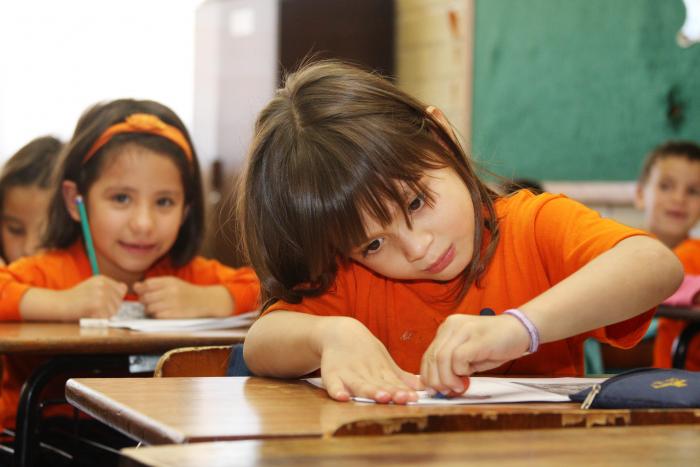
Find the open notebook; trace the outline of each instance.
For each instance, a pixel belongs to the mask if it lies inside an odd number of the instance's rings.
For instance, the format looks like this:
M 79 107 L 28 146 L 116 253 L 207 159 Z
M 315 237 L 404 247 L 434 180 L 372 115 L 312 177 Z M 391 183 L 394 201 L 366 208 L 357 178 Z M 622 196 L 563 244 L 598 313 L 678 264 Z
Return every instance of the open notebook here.
M 186 319 L 151 319 L 146 317 L 143 305 L 137 302 L 124 301 L 117 314 L 108 319 L 82 318 L 80 322 L 80 327 L 106 327 L 121 328 L 144 332 L 173 332 L 196 331 L 249 327 L 258 316 L 259 312 L 254 311 L 234 316 L 223 318 Z
M 566 377 L 542 378 L 508 378 L 486 377 L 471 377 L 469 389 L 460 397 L 449 398 L 438 395 L 431 395 L 426 391 L 418 391 L 419 399 L 415 402 L 409 402 L 408 405 L 441 405 L 486 404 L 528 402 L 571 402 L 570 395 L 604 381 L 604 378 L 588 378 Z M 323 389 L 321 378 L 309 378 L 305 381 Z M 355 402 L 374 403 L 374 400 L 358 397 L 352 397 Z

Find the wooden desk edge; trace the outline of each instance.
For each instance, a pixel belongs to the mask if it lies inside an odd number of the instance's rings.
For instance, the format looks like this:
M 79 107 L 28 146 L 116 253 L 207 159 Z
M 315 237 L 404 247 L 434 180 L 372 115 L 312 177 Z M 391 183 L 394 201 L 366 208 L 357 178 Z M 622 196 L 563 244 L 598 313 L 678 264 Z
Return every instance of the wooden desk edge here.
M 66 383 L 65 393 L 66 399 L 71 405 L 137 441 L 144 441 L 150 444 L 182 444 L 188 441 L 184 434 L 176 430 L 171 429 L 144 415 L 127 407 L 119 406 L 111 399 L 98 392 L 87 387 L 74 379 L 69 379 Z M 121 426 L 142 427 L 139 433 L 131 433 L 126 429 Z M 131 421 L 126 425 L 119 423 L 120 419 L 125 419 Z M 84 401 L 88 398 L 96 402 L 88 404 Z

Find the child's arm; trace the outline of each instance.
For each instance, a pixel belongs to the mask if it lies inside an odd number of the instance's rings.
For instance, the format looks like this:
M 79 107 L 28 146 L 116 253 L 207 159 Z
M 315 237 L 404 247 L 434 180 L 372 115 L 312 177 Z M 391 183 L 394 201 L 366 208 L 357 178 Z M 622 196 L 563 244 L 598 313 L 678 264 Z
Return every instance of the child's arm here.
M 139 296 L 139 301 L 144 304 L 147 315 L 156 318 L 189 318 L 230 316 L 235 310 L 235 301 L 228 289 L 222 285 L 196 285 L 172 276 L 164 276 L 147 279 L 134 285 L 134 290 Z
M 658 241 L 644 236 L 634 236 L 624 240 L 592 260 L 576 272 L 519 308 L 537 328 L 542 343 L 559 340 L 631 318 L 655 306 L 676 290 L 683 277 L 682 267 L 675 255 Z M 483 317 L 452 314 L 440 327 L 436 336 L 423 357 L 421 375 L 425 384 L 441 392 L 448 390 L 463 392 L 464 388 L 459 375 L 466 375 L 496 367 L 509 360 L 520 357 L 528 348 L 530 340 L 527 330 L 516 318 L 506 315 Z
M 23 320 L 32 321 L 76 321 L 83 317 L 108 318 L 117 312 L 127 290 L 127 286 L 105 276 L 99 275 L 90 278 L 69 289 L 61 290 L 54 290 L 36 287 L 30 287 L 23 295 L 19 303 L 19 311 Z
M 393 360 L 384 346 L 363 324 L 352 318 L 336 316 L 318 316 L 286 311 L 275 311 L 264 316 L 254 323 L 247 336 L 244 348 L 244 356 L 247 364 L 253 373 L 264 376 L 287 377 L 299 377 L 320 368 L 324 384 L 329 395 L 334 399 L 344 401 L 353 396 L 370 398 L 380 402 L 406 403 L 417 398 L 415 390 L 421 388 L 418 378 L 400 369 Z

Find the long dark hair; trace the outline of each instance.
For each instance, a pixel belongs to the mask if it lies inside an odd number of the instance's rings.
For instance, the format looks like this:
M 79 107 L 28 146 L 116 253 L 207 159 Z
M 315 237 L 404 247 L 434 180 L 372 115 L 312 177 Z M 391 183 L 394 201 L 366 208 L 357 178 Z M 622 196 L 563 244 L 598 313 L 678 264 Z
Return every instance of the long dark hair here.
M 13 187 L 24 186 L 22 187 L 35 186 L 43 190 L 52 189 L 53 173 L 63 145 L 60 140 L 52 136 L 43 136 L 34 139 L 18 150 L 5 164 L 0 175 L 0 209 L 3 209 L 5 197 L 7 190 Z M 0 255 L 5 258 L 4 246 L 0 243 Z
M 392 221 L 390 205 L 399 206 L 410 225 L 401 184 L 416 192 L 430 193 L 420 180 L 425 171 L 449 166 L 457 172 L 471 193 L 475 215 L 474 257 L 465 271 L 460 297 L 483 272 L 498 242 L 498 225 L 492 202 L 499 196 L 480 180 L 471 161 L 449 129 L 440 124 L 421 102 L 403 92 L 381 77 L 338 61 L 322 61 L 308 65 L 288 76 L 284 85 L 258 117 L 245 171 L 239 188 L 238 205 L 245 250 L 262 283 L 263 299 L 277 298 L 292 302 L 325 292 L 335 279 L 339 261 L 348 261 L 350 251 L 367 239 L 361 215 L 366 211 L 384 226 Z M 484 227 L 491 232 L 489 245 L 482 251 Z
M 107 159 L 117 152 L 118 148 L 132 143 L 168 156 L 179 169 L 185 194 L 186 215 L 174 244 L 168 254 L 175 268 L 184 265 L 196 255 L 200 247 L 204 225 L 204 208 L 201 175 L 196 153 L 186 128 L 178 116 L 169 108 L 159 103 L 147 100 L 120 99 L 94 105 L 83 113 L 78 122 L 72 137 L 65 149 L 57 177 L 57 186 L 50 204 L 48 229 L 44 238 L 44 246 L 48 248 L 66 248 L 82 236 L 79 224 L 72 219 L 65 207 L 61 186 L 63 181 L 70 180 L 76 183 L 79 192 L 86 196 L 90 188 L 99 177 Z M 129 116 L 138 113 L 154 115 L 167 124 L 175 127 L 183 134 L 192 150 L 191 163 L 180 146 L 167 138 L 147 133 L 125 133 L 114 136 L 87 161 L 83 163 L 84 156 L 96 141 L 110 126 L 122 122 Z

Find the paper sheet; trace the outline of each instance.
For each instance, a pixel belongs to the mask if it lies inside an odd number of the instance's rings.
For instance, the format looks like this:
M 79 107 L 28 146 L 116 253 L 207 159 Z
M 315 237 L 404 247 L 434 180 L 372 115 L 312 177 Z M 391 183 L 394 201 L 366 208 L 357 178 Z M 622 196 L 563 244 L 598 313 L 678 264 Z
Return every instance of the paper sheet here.
M 152 319 L 146 318 L 141 305 L 141 311 L 143 318 L 138 318 L 137 308 L 130 305 L 126 307 L 122 306 L 117 314 L 109 319 L 81 318 L 80 327 L 105 327 L 120 328 L 143 332 L 187 332 L 222 329 L 248 327 L 258 316 L 258 310 L 234 316 L 223 318 L 185 319 Z M 124 302 L 133 304 L 134 302 Z
M 550 378 L 506 378 L 484 377 L 470 377 L 470 387 L 463 396 L 446 399 L 440 396 L 432 396 L 426 391 L 418 391 L 419 399 L 415 402 L 409 402 L 408 405 L 448 405 L 481 404 L 516 403 L 521 402 L 571 402 L 568 395 L 590 387 L 597 383 L 603 382 L 605 378 L 580 378 L 572 377 Z M 310 378 L 306 380 L 315 386 L 324 388 L 320 378 Z M 358 397 L 353 397 L 353 401 L 365 403 L 374 403 L 374 400 Z

